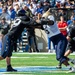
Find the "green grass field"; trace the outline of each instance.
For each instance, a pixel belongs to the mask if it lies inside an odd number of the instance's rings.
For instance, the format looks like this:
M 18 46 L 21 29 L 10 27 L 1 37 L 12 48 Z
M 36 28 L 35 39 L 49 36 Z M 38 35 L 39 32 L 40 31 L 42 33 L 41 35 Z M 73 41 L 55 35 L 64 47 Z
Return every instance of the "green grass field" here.
M 55 54 L 43 53 L 13 53 L 11 61 L 13 67 L 15 68 L 22 67 L 20 68 L 24 67 L 22 68 L 27 67 L 33 67 L 37 66 L 35 67 L 42 66 L 41 70 L 40 68 L 41 71 L 36 71 L 38 70 L 37 67 L 35 72 L 35 70 L 31 71 L 30 70 L 28 71 L 18 72 L 20 71 L 16 72 L 1 72 L 0 75 L 2 74 L 2 75 L 6 74 L 4 75 L 8 74 L 6 75 L 11 74 L 17 75 L 15 74 L 22 75 L 20 74 L 25 75 L 74 75 L 74 73 L 68 73 L 67 74 L 68 70 L 61 70 L 63 69 L 56 70 L 58 69 L 54 70 L 42 71 L 43 67 L 44 65 L 44 67 L 48 67 L 53 66 L 51 67 L 59 65 L 58 64 L 58 60 L 57 62 Z M 1 61 L 0 62 L 0 70 L 2 68 L 6 69 L 6 62 L 7 61 L 3 60 Z M 69 57 L 74 58 L 75 56 L 74 55 L 70 55 Z M 63 64 L 62 66 L 65 68 L 66 68 Z M 72 63 L 71 65 L 73 66 Z

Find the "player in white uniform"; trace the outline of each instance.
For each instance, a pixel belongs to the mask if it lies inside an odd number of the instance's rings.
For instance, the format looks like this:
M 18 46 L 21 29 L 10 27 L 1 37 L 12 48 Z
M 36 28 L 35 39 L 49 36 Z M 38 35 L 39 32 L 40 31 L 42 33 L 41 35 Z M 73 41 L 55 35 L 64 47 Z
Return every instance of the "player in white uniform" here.
M 67 44 L 67 40 L 65 36 L 63 36 L 59 29 L 58 30 L 57 24 L 54 19 L 54 16 L 52 14 L 48 14 L 48 12 L 46 16 L 45 14 L 45 18 L 49 19 L 52 24 L 48 25 L 46 25 L 42 26 L 42 29 L 45 30 L 46 34 L 47 32 L 48 38 L 49 36 L 54 45 L 56 45 L 55 50 L 56 48 L 56 59 L 61 63 L 68 67 L 69 69 L 75 69 L 69 65 L 71 64 L 69 64 L 66 56 L 64 56 Z M 43 17 L 44 17 L 44 16 L 43 15 Z M 72 70 L 72 71 L 73 71 L 74 70 Z

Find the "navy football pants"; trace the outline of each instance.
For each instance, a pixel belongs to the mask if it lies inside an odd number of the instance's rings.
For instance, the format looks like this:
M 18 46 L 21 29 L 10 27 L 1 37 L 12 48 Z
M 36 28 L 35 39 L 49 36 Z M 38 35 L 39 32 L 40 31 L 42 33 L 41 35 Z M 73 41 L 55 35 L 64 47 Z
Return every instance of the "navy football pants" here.
M 12 56 L 13 46 L 13 42 L 12 44 L 13 40 L 12 42 L 11 39 L 7 36 L 9 35 L 5 35 L 3 39 L 2 45 L 1 56 L 4 58 L 8 57 L 6 56 L 11 57 Z
M 66 50 L 67 44 L 67 40 L 65 36 L 64 37 L 61 33 L 55 36 L 51 37 L 51 41 L 54 42 L 52 43 L 56 45 L 55 50 L 56 48 L 56 58 L 59 62 L 60 60 L 60 63 L 62 63 L 66 60 L 68 59 L 64 56 L 64 54 Z

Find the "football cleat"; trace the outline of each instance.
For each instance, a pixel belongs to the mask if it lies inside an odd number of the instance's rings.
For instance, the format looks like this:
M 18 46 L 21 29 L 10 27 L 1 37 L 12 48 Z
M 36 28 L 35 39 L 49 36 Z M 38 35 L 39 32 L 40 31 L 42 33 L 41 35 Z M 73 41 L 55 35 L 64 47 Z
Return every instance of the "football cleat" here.
M 75 73 L 75 68 L 73 66 L 69 72 L 71 73 Z
M 11 65 L 7 66 L 7 70 L 6 68 L 7 72 L 17 72 L 17 70 L 13 69 Z
M 61 69 L 62 68 L 62 64 L 59 63 L 59 65 L 55 67 L 58 69 Z

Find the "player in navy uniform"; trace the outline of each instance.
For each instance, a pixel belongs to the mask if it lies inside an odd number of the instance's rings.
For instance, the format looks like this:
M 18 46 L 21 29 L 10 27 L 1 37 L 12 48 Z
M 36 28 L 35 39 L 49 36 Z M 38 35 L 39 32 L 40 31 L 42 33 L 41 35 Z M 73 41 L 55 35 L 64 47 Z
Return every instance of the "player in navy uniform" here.
M 14 21 L 14 22 L 13 26 L 9 32 L 3 37 L 3 41 L 1 53 L 0 60 L 1 60 L 5 58 L 6 58 L 7 66 L 7 71 L 18 71 L 14 69 L 13 69 L 11 65 L 11 58 L 13 50 L 13 45 L 14 47 L 13 43 L 14 45 L 13 41 L 17 40 L 18 36 L 19 37 L 23 30 L 26 24 L 23 24 L 21 18 L 17 19 Z M 30 21 L 30 19 L 26 16 L 23 17 L 22 15 L 22 19 L 24 19 L 26 21 Z
M 67 39 L 68 41 L 67 50 L 64 55 L 64 56 L 68 57 L 69 55 L 75 51 L 75 34 L 74 36 L 75 30 L 75 16 L 72 20 L 73 23 L 68 27 L 68 32 Z M 68 62 L 69 61 L 73 64 L 75 65 L 75 59 L 68 58 Z M 60 68 L 62 64 L 61 64 L 57 67 Z M 75 72 L 74 68 L 73 71 L 74 72 Z
M 18 15 L 20 16 L 15 20 L 11 29 L 8 33 L 4 36 L 3 41 L 1 53 L 0 60 L 2 60 L 6 58 L 7 58 L 6 62 L 7 60 L 7 71 L 18 71 L 14 69 L 13 69 L 11 65 L 11 58 L 13 50 L 13 41 L 17 40 L 17 39 L 21 34 L 25 27 L 29 27 L 33 26 L 31 27 L 35 26 L 34 27 L 43 25 L 45 23 L 46 25 L 48 21 L 43 20 L 45 21 L 42 20 L 38 22 L 38 20 L 36 23 L 36 20 L 31 19 L 27 16 L 25 14 L 19 13 Z
M 75 30 L 75 16 L 72 20 L 73 23 L 70 25 L 68 29 L 69 29 L 69 31 L 67 36 L 68 44 L 68 48 L 67 46 L 68 49 L 65 54 L 65 56 L 67 56 L 71 53 L 75 51 L 75 34 L 74 36 Z

